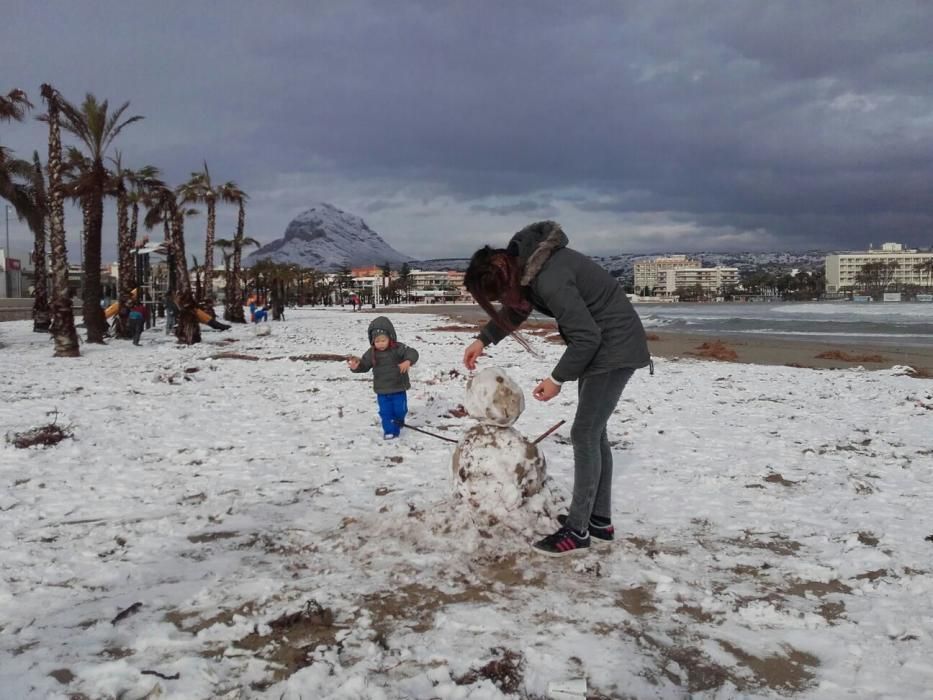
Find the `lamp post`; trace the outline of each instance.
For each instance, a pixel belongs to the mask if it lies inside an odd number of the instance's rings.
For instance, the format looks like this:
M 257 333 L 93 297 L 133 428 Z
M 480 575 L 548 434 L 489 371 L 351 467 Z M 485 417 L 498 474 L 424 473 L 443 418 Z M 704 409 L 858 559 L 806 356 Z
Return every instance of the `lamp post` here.
M 10 258 L 9 233 L 9 215 L 11 208 L 9 204 L 5 205 L 6 231 L 6 243 L 5 254 L 6 258 Z

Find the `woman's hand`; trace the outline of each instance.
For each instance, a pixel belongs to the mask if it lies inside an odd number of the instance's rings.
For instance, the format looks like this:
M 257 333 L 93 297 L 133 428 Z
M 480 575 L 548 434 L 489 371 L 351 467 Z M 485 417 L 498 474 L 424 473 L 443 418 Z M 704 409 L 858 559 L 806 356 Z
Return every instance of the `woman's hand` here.
M 401 374 L 406 374 L 409 370 L 412 365 L 411 361 L 405 360 L 399 364 L 398 367 Z
M 538 384 L 533 391 L 533 397 L 540 401 L 548 401 L 558 395 L 562 387 L 554 383 L 549 377 Z
M 360 362 L 360 358 L 351 355 L 347 357 L 347 363 L 350 369 L 354 371 L 359 367 Z
M 484 352 L 485 346 L 481 340 L 475 339 L 465 350 L 463 360 L 464 366 L 471 371 L 476 369 L 476 361 Z

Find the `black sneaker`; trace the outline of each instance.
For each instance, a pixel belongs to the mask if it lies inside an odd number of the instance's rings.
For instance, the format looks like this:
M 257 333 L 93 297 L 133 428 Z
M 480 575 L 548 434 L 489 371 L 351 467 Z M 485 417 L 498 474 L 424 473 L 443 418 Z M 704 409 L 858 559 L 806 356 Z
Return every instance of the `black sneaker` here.
M 561 556 L 581 553 L 590 548 L 590 538 L 588 534 L 581 536 L 570 528 L 562 527 L 556 532 L 533 544 L 533 549 L 538 552 L 550 556 Z
M 604 545 L 612 543 L 615 539 L 614 534 L 614 528 L 611 524 L 603 526 L 597 525 L 591 520 L 588 526 L 588 530 L 595 544 L 600 545 Z M 561 526 L 565 525 L 568 516 L 565 513 L 557 516 L 557 519 Z

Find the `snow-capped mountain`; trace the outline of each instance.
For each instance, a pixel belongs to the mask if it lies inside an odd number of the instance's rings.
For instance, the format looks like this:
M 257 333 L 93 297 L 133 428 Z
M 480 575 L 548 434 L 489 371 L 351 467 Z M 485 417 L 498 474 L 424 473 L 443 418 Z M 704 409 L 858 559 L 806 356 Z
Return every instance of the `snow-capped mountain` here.
M 359 217 L 341 210 L 328 203 L 318 203 L 299 215 L 289 223 L 282 238 L 263 246 L 245 259 L 244 266 L 250 266 L 267 259 L 277 263 L 295 264 L 320 270 L 333 272 L 345 267 L 360 267 L 388 263 L 395 265 L 412 260 L 411 258 L 393 249 Z

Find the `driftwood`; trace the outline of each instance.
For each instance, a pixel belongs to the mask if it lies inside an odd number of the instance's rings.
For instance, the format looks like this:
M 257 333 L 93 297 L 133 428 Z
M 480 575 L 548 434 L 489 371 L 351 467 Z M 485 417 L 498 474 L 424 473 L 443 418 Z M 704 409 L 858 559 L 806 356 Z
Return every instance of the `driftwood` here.
M 176 673 L 172 675 L 167 675 L 157 671 L 151 670 L 141 670 L 140 673 L 144 675 L 151 675 L 167 680 L 176 680 L 180 678 L 180 673 Z
M 411 425 L 406 423 L 402 421 L 396 421 L 396 425 L 397 424 L 401 426 L 415 431 L 424 434 L 434 437 L 438 439 L 453 443 L 457 443 L 458 441 L 453 439 L 436 434 Z
M 22 449 L 38 445 L 45 446 L 52 446 L 67 438 L 71 438 L 73 434 L 70 427 L 61 428 L 57 424 L 58 413 L 56 409 L 46 415 L 54 415 L 53 422 L 46 425 L 37 427 L 21 433 L 14 433 L 11 437 L 7 435 L 7 441 L 14 445 L 14 447 Z
M 538 444 L 544 439 L 555 431 L 567 421 L 561 420 L 536 439 L 534 440 L 532 444 Z
M 133 614 L 137 613 L 143 605 L 141 602 L 136 602 L 127 608 L 116 615 L 111 621 L 111 625 L 115 625 L 120 621 Z

